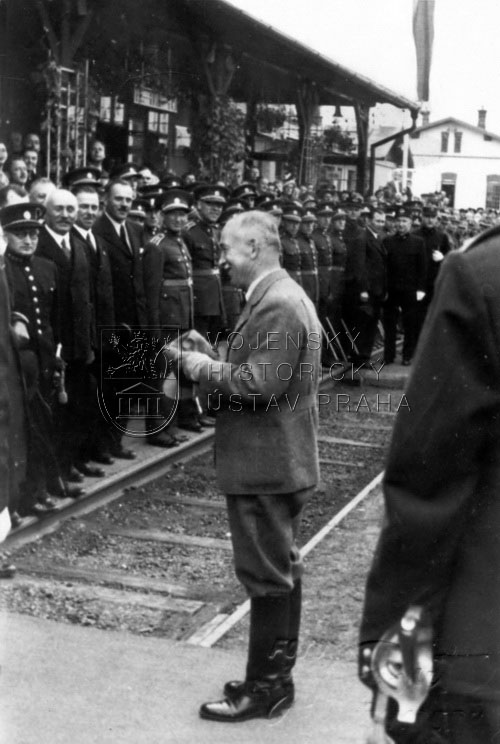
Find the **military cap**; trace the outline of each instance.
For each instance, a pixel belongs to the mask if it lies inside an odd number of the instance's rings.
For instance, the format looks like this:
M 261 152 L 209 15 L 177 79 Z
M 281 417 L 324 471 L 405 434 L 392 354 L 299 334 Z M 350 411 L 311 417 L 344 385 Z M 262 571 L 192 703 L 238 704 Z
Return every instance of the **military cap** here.
M 150 184 L 142 186 L 138 190 L 139 197 L 147 206 L 147 210 L 158 209 L 158 202 L 166 191 L 158 184 L 154 185 Z
M 362 207 L 361 212 L 361 214 L 368 215 L 370 215 L 372 212 L 372 205 L 368 204 L 364 204 Z
M 45 213 L 45 209 L 41 204 L 21 203 L 4 206 L 0 211 L 0 223 L 5 231 L 12 231 L 33 228 L 40 228 L 43 224 L 43 216 Z
M 294 202 L 290 202 L 283 205 L 283 219 L 285 219 L 299 223 L 302 218 L 303 211 L 302 207 L 298 204 Z
M 113 180 L 118 179 L 131 179 L 138 178 L 139 176 L 136 165 L 133 163 L 127 163 L 116 166 L 111 172 L 109 177 Z
M 345 210 L 361 210 L 363 206 L 363 204 L 359 202 L 352 199 L 351 199 L 341 203 Z
M 333 215 L 332 216 L 332 220 L 346 219 L 347 215 L 343 208 L 337 207 L 334 211 Z
M 146 218 L 146 212 L 151 208 L 147 200 L 143 199 L 137 199 L 133 201 L 129 214 L 130 217 L 137 218 Z
M 246 211 L 244 207 L 239 200 L 232 200 L 224 210 L 221 215 L 219 221 L 222 223 L 226 223 L 233 215 L 240 214 Z
M 404 217 L 405 218 L 410 218 L 411 220 L 412 214 L 412 209 L 408 206 L 397 206 L 396 209 L 396 218 Z
M 409 207 L 415 211 L 422 211 L 423 207 L 422 201 L 418 200 L 412 200 L 407 203 L 408 208 Z
M 223 186 L 206 184 L 201 184 L 194 189 L 194 194 L 196 199 L 208 202 L 218 203 L 222 205 L 226 204 L 229 196 L 229 192 L 227 188 Z
M 316 215 L 313 210 L 309 209 L 305 209 L 303 213 L 301 221 L 304 222 L 312 222 L 316 221 Z
M 318 205 L 318 207 L 315 213 L 319 216 L 331 216 L 334 214 L 334 210 L 329 202 L 323 202 Z
M 256 191 L 254 185 L 248 182 L 244 182 L 239 185 L 233 189 L 231 196 L 234 198 L 240 199 L 248 197 L 257 197 Z
M 184 189 L 185 187 L 183 183 L 182 179 L 174 175 L 162 179 L 159 185 L 165 190 L 176 188 L 174 189 Z
M 317 200 L 313 197 L 306 197 L 302 202 L 303 207 L 306 209 L 311 209 L 315 210 L 317 206 Z
M 436 217 L 438 212 L 436 207 L 432 205 L 427 205 L 422 208 L 422 216 L 427 217 Z
M 87 185 L 97 188 L 101 186 L 100 180 L 101 176 L 101 171 L 97 168 L 90 166 L 76 169 L 67 172 L 62 179 L 62 185 L 66 188 L 71 189 L 81 185 Z
M 162 212 L 168 212 L 176 210 L 181 210 L 186 212 L 190 211 L 190 196 L 188 192 L 182 189 L 169 189 L 158 199 L 158 203 L 160 206 Z
M 275 202 L 274 196 L 268 193 L 264 193 L 256 197 L 255 203 L 255 207 L 260 210 L 269 211 L 272 207 Z

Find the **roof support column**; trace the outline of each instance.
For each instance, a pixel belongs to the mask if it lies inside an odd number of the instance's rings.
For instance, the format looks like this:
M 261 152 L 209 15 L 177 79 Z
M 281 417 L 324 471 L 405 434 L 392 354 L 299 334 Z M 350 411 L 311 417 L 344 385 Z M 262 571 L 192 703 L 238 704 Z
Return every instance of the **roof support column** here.
M 299 129 L 299 156 L 298 179 L 299 184 L 308 183 L 314 178 L 314 165 L 312 153 L 311 132 L 311 127 L 313 122 L 314 116 L 319 104 L 319 97 L 315 84 L 310 81 L 304 81 L 297 87 L 297 101 L 296 105 L 298 117 Z
M 367 180 L 368 153 L 369 121 L 370 106 L 366 104 L 355 102 L 354 104 L 357 128 L 358 146 L 357 179 L 357 183 L 356 188 L 357 192 L 365 196 L 365 192 Z

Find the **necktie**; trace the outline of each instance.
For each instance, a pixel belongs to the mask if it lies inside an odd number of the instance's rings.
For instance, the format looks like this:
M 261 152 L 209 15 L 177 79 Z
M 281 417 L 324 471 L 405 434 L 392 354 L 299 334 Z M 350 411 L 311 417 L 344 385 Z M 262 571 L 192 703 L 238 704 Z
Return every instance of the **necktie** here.
M 62 239 L 61 243 L 61 247 L 65 255 L 69 260 L 71 253 L 71 252 L 68 239 L 66 236 Z
M 122 224 L 120 227 L 120 237 L 122 241 L 129 251 L 130 251 L 130 247 L 127 236 L 127 233 L 124 225 Z

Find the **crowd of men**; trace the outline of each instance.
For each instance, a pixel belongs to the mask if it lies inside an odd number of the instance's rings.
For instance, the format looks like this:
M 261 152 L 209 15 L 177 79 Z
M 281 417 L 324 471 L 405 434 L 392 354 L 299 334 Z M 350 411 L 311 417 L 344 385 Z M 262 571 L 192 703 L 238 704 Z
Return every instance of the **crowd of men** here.
M 360 195 L 338 191 L 329 184 L 299 188 L 292 177 L 272 185 L 254 168 L 246 181 L 230 189 L 222 183 L 198 183 L 193 175 L 159 177 L 150 169 L 126 163 L 106 172 L 104 143 L 95 141 L 89 149 L 89 166 L 68 171 L 59 186 L 40 173 L 40 138 L 32 133 L 25 138 L 22 152 L 11 152 L 6 165 L 7 148 L 0 143 L 0 166 L 3 186 L 0 190 L 0 221 L 6 246 L 4 259 L 16 349 L 24 382 L 28 450 L 26 472 L 10 508 L 14 525 L 26 515 L 42 515 L 55 507 L 55 499 L 80 496 L 84 477 L 101 477 L 115 458 L 134 459 L 135 453 L 122 444 L 122 432 L 103 418 L 96 399 L 100 370 L 116 363 L 116 352 L 101 333 L 102 328 L 118 328 L 131 335 L 136 328 L 157 329 L 158 337 L 194 329 L 212 340 L 228 336 L 244 306 L 243 292 L 232 285 L 219 264 L 221 229 L 233 215 L 256 209 L 270 213 L 279 227 L 282 265 L 312 300 L 327 336 L 321 361 L 327 365 L 341 358 L 361 365 L 370 359 L 380 319 L 385 329 L 384 363 L 395 362 L 396 331 L 401 321 L 404 331 L 403 364 L 410 364 L 442 258 L 460 243 L 446 223 L 447 208 L 436 199 L 401 202 L 400 196 L 379 192 L 365 203 Z M 181 380 L 176 418 L 160 432 L 146 422 L 146 440 L 157 447 L 173 447 L 186 438 L 182 430 L 198 431 L 215 423 L 209 411 L 200 409 L 192 395 L 192 385 Z M 166 397 L 161 401 L 165 417 L 174 404 Z M 113 401 L 114 383 L 108 381 L 108 400 Z

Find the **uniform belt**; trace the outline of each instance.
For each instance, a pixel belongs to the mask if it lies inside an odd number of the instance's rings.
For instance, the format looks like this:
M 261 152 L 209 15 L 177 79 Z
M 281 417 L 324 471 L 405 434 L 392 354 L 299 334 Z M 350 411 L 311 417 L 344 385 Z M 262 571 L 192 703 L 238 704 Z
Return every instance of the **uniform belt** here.
M 345 272 L 345 267 L 337 266 L 331 266 L 332 270 L 335 271 Z
M 300 272 L 302 276 L 317 276 L 318 274 L 317 270 L 301 270 L 301 272 Z
M 215 268 L 213 269 L 209 269 L 193 270 L 193 277 L 210 276 L 217 276 L 221 275 L 219 269 Z
M 193 283 L 191 278 L 187 278 L 183 279 L 164 279 L 162 283 L 163 287 L 186 286 L 191 287 Z

